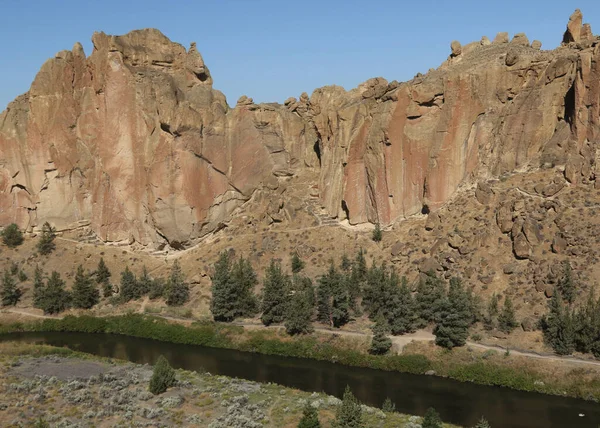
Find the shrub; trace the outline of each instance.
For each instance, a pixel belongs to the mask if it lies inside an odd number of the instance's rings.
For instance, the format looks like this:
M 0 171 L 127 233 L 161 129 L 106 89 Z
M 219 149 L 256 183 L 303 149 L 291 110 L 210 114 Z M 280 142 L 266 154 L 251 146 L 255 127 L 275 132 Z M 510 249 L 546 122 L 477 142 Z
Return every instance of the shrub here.
M 15 223 L 11 223 L 10 225 L 5 228 L 2 232 L 2 237 L 4 244 L 12 248 L 21 245 L 23 241 L 23 236 L 17 225 Z
M 375 229 L 373 231 L 372 237 L 373 241 L 378 242 L 380 242 L 382 239 L 382 233 L 379 222 L 375 225 Z
M 433 408 L 429 408 L 426 412 L 422 422 L 422 428 L 442 428 L 442 421 L 437 411 Z
M 298 428 L 320 428 L 321 426 L 318 418 L 318 414 L 316 409 L 307 402 L 304 408 L 302 418 L 298 424 Z
M 165 357 L 161 355 L 155 364 L 149 386 L 149 390 L 153 395 L 158 395 L 166 391 L 170 387 L 174 385 L 176 380 L 175 377 L 175 371 L 169 364 Z
M 56 236 L 55 229 L 47 222 L 45 222 L 42 227 L 42 232 L 39 240 L 37 246 L 38 252 L 43 255 L 49 254 L 55 249 L 55 245 L 54 240 Z

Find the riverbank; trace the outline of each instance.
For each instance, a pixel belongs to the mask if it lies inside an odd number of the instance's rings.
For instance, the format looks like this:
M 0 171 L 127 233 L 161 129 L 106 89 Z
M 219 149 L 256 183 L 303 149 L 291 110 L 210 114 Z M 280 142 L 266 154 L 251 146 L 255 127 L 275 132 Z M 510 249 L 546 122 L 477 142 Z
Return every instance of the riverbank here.
M 112 333 L 176 343 L 230 349 L 289 357 L 308 358 L 353 366 L 417 374 L 434 374 L 466 382 L 505 387 L 523 391 L 530 391 L 600 401 L 600 369 L 594 366 L 586 367 L 564 364 L 559 365 L 549 361 L 536 361 L 510 353 L 489 350 L 483 351 L 467 347 L 445 351 L 429 343 L 414 343 L 406 346 L 403 355 L 372 356 L 367 353 L 369 338 L 314 334 L 309 336 L 291 337 L 278 330 L 248 330 L 238 326 L 210 323 L 195 323 L 185 326 L 145 315 L 133 314 L 121 316 L 100 318 L 88 316 L 70 316 L 60 319 L 46 319 L 20 323 L 7 323 L 0 325 L 0 333 L 31 331 L 46 331 L 96 333 Z
M 6 342 L 0 344 L 0 426 L 45 426 L 44 422 L 53 426 L 155 426 L 254 427 L 296 427 L 306 402 L 317 408 L 320 420 L 326 427 L 333 418 L 341 400 L 324 394 L 304 392 L 274 384 L 266 384 L 203 373 L 177 370 L 177 384 L 162 395 L 154 396 L 148 392 L 148 384 L 152 371 L 150 366 L 94 357 L 62 348 Z M 381 427 L 414 426 L 421 422 L 421 417 L 386 412 L 363 405 L 363 417 L 367 427 Z

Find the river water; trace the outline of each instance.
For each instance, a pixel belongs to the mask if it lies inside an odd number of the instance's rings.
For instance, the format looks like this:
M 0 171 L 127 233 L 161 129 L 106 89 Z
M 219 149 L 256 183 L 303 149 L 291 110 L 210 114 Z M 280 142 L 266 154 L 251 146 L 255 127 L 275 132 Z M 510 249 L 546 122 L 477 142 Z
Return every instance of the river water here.
M 600 423 L 600 404 L 581 400 L 479 385 L 432 376 L 416 375 L 344 366 L 337 364 L 306 359 L 273 356 L 229 350 L 177 344 L 110 334 L 52 333 L 14 333 L 0 336 L 0 341 L 14 341 L 52 345 L 101 356 L 121 359 L 143 364 L 153 364 L 160 355 L 164 355 L 174 367 L 190 370 L 204 370 L 212 373 L 262 382 L 270 382 L 307 391 L 317 391 L 341 397 L 347 384 L 364 404 L 379 407 L 388 396 L 396 405 L 397 411 L 409 414 L 423 415 L 428 407 L 434 407 L 445 421 L 469 427 L 474 425 L 484 415 L 493 428 L 518 427 L 559 427 L 563 428 L 598 427 Z

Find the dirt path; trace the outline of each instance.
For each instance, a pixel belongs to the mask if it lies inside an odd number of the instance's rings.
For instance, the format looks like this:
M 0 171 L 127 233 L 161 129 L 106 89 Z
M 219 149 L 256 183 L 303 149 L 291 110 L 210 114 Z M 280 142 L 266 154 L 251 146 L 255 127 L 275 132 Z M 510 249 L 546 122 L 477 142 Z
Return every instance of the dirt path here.
M 43 319 L 62 319 L 62 316 L 53 316 L 42 314 L 40 314 L 33 312 L 25 310 L 15 309 L 5 309 L 7 308 L 1 310 L 0 313 L 9 313 L 14 314 L 31 317 Z

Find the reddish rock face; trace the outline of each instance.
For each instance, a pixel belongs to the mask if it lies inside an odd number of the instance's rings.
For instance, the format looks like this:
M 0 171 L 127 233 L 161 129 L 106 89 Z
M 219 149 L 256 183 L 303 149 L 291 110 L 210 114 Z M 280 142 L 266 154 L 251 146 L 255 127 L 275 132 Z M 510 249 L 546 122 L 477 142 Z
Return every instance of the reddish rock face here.
M 309 169 L 319 171 L 319 198 L 329 214 L 353 223 L 378 222 L 384 225 L 420 212 L 435 211 L 463 187 L 523 168 L 564 166 L 566 178 L 573 183 L 595 182 L 600 124 L 600 43 L 575 15 L 567 28 L 574 40 L 553 51 L 540 51 L 524 43 L 477 43 L 466 45 L 437 69 L 403 84 L 375 77 L 350 91 L 332 85 L 286 101 L 285 105 L 255 104 L 245 96 L 230 110 L 222 93 L 212 88 L 212 77 L 194 43 L 188 50 L 153 29 L 135 31 L 123 36 L 93 35 L 94 51 L 87 59 L 80 44 L 44 63 L 28 93 L 14 100 L 0 116 L 0 226 L 12 222 L 30 230 L 48 221 L 61 230 L 88 220 L 93 231 L 104 241 L 134 240 L 140 243 L 180 247 L 226 223 L 235 209 L 250 198 L 257 189 Z

